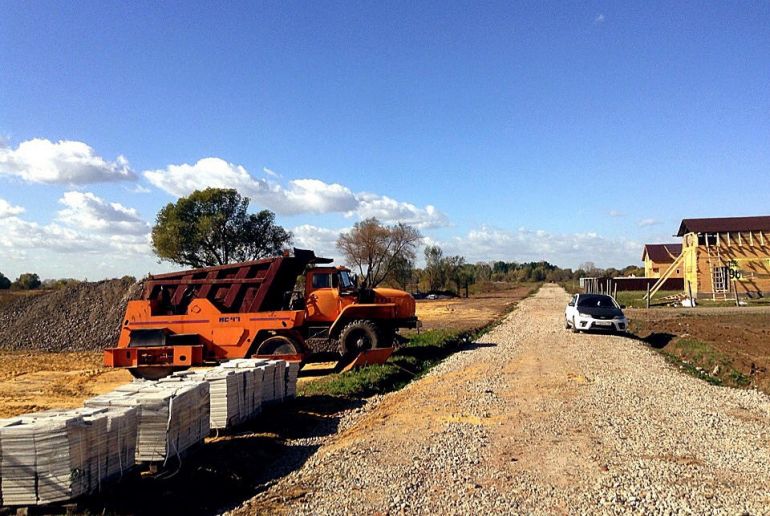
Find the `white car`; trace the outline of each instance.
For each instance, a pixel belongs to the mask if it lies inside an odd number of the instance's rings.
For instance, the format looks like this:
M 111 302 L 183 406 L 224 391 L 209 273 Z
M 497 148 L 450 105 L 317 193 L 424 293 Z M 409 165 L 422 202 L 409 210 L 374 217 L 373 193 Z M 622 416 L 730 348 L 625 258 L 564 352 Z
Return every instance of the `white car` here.
M 628 321 L 622 311 L 625 306 L 619 305 L 610 295 L 596 294 L 575 294 L 568 304 L 565 310 L 565 328 L 570 329 L 574 332 L 594 330 L 602 331 L 627 332 Z

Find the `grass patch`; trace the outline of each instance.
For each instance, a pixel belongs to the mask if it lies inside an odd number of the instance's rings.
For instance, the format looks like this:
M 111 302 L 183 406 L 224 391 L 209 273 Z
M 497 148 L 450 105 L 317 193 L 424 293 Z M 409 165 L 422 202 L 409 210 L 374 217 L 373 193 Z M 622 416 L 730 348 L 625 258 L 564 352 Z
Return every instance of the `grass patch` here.
M 751 383 L 751 378 L 735 369 L 730 357 L 716 349 L 707 342 L 691 338 L 683 338 L 675 340 L 661 352 L 669 362 L 678 367 L 682 371 L 715 385 L 722 385 L 732 387 L 748 387 Z
M 414 379 L 420 377 L 440 362 L 500 324 L 507 314 L 514 310 L 518 303 L 514 303 L 491 323 L 469 331 L 460 331 L 439 329 L 426 331 L 412 336 L 407 343 L 401 345 L 391 356 L 385 364 L 368 366 L 358 369 L 330 376 L 302 385 L 298 390 L 298 396 L 330 396 L 352 398 L 366 397 L 398 390 Z M 533 295 L 538 291 L 540 283 L 529 291 L 526 297 Z
M 623 291 L 617 293 L 617 297 L 616 299 L 618 303 L 624 305 L 628 308 L 646 308 L 646 302 L 644 298 L 646 295 L 646 291 Z M 672 302 L 663 299 L 664 297 L 682 294 L 681 291 L 658 291 L 652 298 L 650 306 L 667 306 Z

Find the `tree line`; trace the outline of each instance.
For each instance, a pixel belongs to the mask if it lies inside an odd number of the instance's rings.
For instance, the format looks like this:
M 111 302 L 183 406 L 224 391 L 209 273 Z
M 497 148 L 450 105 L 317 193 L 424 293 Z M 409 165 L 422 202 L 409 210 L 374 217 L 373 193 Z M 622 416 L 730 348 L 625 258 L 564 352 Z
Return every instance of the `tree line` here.
M 561 268 L 546 261 L 520 263 L 500 261 L 468 263 L 462 255 L 445 255 L 440 246 L 429 244 L 424 249 L 424 268 L 416 267 L 417 251 L 424 238 L 417 228 L 403 223 L 387 225 L 373 217 L 354 223 L 352 230 L 340 234 L 336 244 L 346 263 L 358 275 L 360 287 L 372 288 L 382 285 L 397 287 L 412 292 L 468 293 L 469 287 L 480 283 L 501 282 L 564 282 L 587 276 L 615 277 L 622 275 L 643 275 L 643 268 L 634 266 L 601 270 L 588 261 L 576 270 Z M 292 243 L 293 235 L 275 222 L 275 214 L 268 210 L 248 213 L 250 198 L 241 196 L 235 189 L 207 188 L 168 204 L 159 211 L 151 233 L 153 250 L 159 259 L 195 268 L 252 260 L 278 255 Z M 67 279 L 41 281 L 36 273 L 23 273 L 13 282 L 0 273 L 0 289 L 34 290 L 41 287 L 54 289 L 76 284 L 79 280 Z

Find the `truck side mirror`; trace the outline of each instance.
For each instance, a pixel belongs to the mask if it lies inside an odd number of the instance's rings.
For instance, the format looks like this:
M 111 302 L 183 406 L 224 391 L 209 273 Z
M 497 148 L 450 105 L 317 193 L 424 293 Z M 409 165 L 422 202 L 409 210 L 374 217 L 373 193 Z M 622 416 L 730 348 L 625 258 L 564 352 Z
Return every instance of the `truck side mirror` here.
M 573 307 L 575 306 L 575 303 L 574 302 L 570 302 L 569 301 L 568 306 Z

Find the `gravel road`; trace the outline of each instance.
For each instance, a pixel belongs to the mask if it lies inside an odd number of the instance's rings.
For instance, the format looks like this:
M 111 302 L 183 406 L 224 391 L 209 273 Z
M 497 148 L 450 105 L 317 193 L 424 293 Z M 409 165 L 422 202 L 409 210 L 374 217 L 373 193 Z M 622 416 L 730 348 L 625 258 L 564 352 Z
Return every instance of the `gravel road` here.
M 563 328 L 563 309 L 569 297 L 560 287 L 546 285 L 533 297 L 524 301 L 502 324 L 482 338 L 475 348 L 455 354 L 426 376 L 398 392 L 377 399 L 345 418 L 342 431 L 328 441 L 302 466 L 238 509 L 238 513 L 275 512 L 306 514 L 379 513 L 652 513 L 770 514 L 770 398 L 757 392 L 715 387 L 677 371 L 652 350 L 631 339 L 616 336 L 573 334 Z

